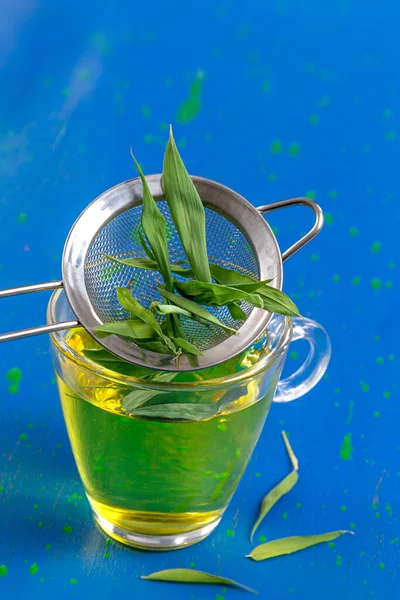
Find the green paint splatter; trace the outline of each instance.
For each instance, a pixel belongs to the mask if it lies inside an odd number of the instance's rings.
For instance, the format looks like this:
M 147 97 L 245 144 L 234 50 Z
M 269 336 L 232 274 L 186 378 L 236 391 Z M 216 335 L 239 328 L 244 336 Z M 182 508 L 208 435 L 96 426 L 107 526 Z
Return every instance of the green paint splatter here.
M 320 119 L 319 115 L 315 114 L 312 114 L 309 119 L 310 126 L 311 125 L 317 125 L 319 123 Z
M 27 214 L 25 213 L 20 213 L 18 217 L 18 222 L 21 224 L 25 223 L 27 216 Z
M 195 563 L 193 562 L 191 562 L 189 566 L 193 568 L 194 566 L 195 568 Z
M 331 547 L 331 548 L 335 547 L 335 543 L 331 541 L 330 543 L 329 541 L 329 547 Z
M 109 557 L 110 559 L 110 554 L 109 553 L 105 553 L 104 556 L 104 558 L 108 559 Z
M 38 571 L 38 565 L 35 563 L 34 563 L 30 566 L 29 570 L 30 574 L 35 575 Z
M 361 280 L 362 279 L 358 276 L 354 276 L 352 280 L 352 285 L 356 286 L 360 284 Z
M 384 118 L 388 118 L 392 117 L 393 113 L 393 112 L 390 108 L 386 108 L 383 112 L 383 116 Z
M 315 190 L 311 189 L 310 189 L 306 191 L 306 196 L 313 200 L 315 200 L 317 195 L 317 192 Z
M 332 279 L 334 283 L 339 283 L 340 281 L 340 274 L 335 274 Z
M 70 583 L 71 585 L 75 585 L 77 584 L 77 580 L 73 578 L 70 579 Z
M 296 507 L 299 508 L 303 507 L 302 506 L 302 504 L 303 503 L 300 502 L 296 503 Z
M 235 532 L 231 529 L 229 529 L 228 531 L 227 529 L 226 535 L 229 537 L 233 537 L 234 533 Z
M 295 351 L 291 351 L 289 355 L 289 358 L 294 359 L 298 358 L 298 353 Z
M 289 155 L 293 156 L 297 156 L 300 150 L 300 145 L 297 143 L 293 143 L 289 145 L 288 151 Z
M 354 530 L 356 526 L 355 523 L 351 523 L 349 527 L 350 527 L 350 529 Z
M 261 475 L 261 472 L 256 472 L 255 476 L 256 474 L 256 477 L 261 477 L 262 473 Z
M 333 215 L 331 213 L 327 212 L 324 216 L 325 216 L 325 223 L 328 225 L 333 225 L 334 221 L 333 219 Z
M 269 92 L 271 88 L 271 84 L 270 81 L 266 80 L 262 82 L 261 87 L 262 91 L 267 92 Z
M 259 537 L 259 541 L 262 543 L 266 542 L 267 540 L 267 539 L 264 535 L 260 535 Z
M 313 253 L 311 256 L 311 260 L 315 262 L 319 261 L 320 258 L 318 254 Z
M 389 362 L 390 361 L 394 361 L 395 360 L 395 356 L 394 354 L 390 354 L 388 357 Z
M 183 103 L 179 106 L 177 113 L 177 121 L 181 124 L 187 124 L 197 117 L 201 109 L 201 94 L 203 86 L 204 73 L 200 72 L 197 73 L 195 78 L 189 89 L 189 95 Z
M 380 418 L 381 415 L 380 415 L 379 411 L 375 411 L 373 414 L 374 418 L 378 418 L 376 419 Z
M 330 190 L 328 193 L 328 197 L 331 198 L 336 198 L 338 196 L 338 192 L 335 190 Z
M 348 425 L 351 423 L 353 415 L 353 411 L 355 403 L 354 401 L 351 401 L 349 405 L 348 419 L 347 420 L 346 425 Z
M 16 394 L 19 390 L 19 384 L 21 380 L 22 376 L 22 372 L 20 368 L 16 367 L 10 369 L 7 373 L 7 379 L 10 384 L 8 388 L 9 392 L 13 394 Z
M 384 570 L 385 568 L 385 564 L 381 562 L 380 564 L 379 562 L 379 566 L 378 564 L 380 570 Z
M 277 154 L 281 152 L 282 150 L 282 144 L 281 140 L 274 140 L 271 144 L 270 150 L 273 154 Z
M 334 389 L 334 393 L 336 394 L 340 394 L 340 388 L 336 387 Z
M 339 554 L 336 558 L 336 565 L 341 566 L 342 564 L 342 558 Z
M 351 460 L 352 458 L 352 454 L 354 449 L 352 445 L 351 438 L 351 433 L 347 433 L 344 437 L 340 450 L 340 455 L 343 460 Z
M 397 135 L 398 134 L 394 131 L 390 131 L 385 134 L 385 139 L 389 141 L 392 141 L 396 139 Z
M 390 261 L 388 264 L 388 268 L 391 270 L 393 270 L 395 267 L 395 263 L 394 261 Z
M 390 289 L 392 289 L 393 285 L 393 282 L 390 280 L 386 280 L 384 286 L 385 284 L 385 288 Z
M 82 69 L 78 72 L 78 78 L 82 81 L 88 81 L 90 78 L 90 70 L 86 68 Z
M 50 544 L 46 544 L 45 548 L 48 549 L 52 549 L 52 546 Z
M 283 520 L 284 519 L 287 519 L 288 517 L 288 513 L 286 512 L 285 511 L 282 515 Z
M 343 504 L 340 508 L 341 511 L 343 512 L 347 510 L 347 507 L 344 505 Z
M 2 486 L 0 486 L 0 491 L 1 493 L 4 489 L 4 487 Z
M 384 392 L 383 393 L 383 397 L 386 398 L 390 398 L 391 394 L 390 392 L 386 391 Z
M 371 144 L 367 144 L 362 147 L 362 151 L 365 153 L 371 152 L 372 148 Z
M 358 228 L 353 226 L 349 228 L 349 233 L 351 237 L 357 237 L 359 234 Z
M 317 106 L 322 108 L 330 104 L 331 100 L 330 96 L 326 95 L 322 96 L 317 102 Z
M 27 434 L 23 433 L 21 435 L 20 433 L 19 439 L 22 440 L 22 441 L 27 439 L 28 438 Z
M 275 182 L 277 178 L 276 173 L 269 173 L 267 176 L 268 180 L 272 182 Z
M 149 119 L 151 118 L 152 114 L 151 108 L 149 106 L 145 105 L 141 107 L 141 111 L 144 118 Z
M 364 392 L 368 392 L 369 390 L 369 385 L 363 381 L 361 379 L 360 384 L 361 390 Z
M 371 252 L 374 253 L 379 253 L 381 248 L 381 242 L 377 241 L 376 241 L 371 244 Z
M 387 513 L 388 511 L 389 516 L 392 516 L 392 508 L 388 502 L 385 503 L 385 509 Z
M 376 359 L 377 364 L 382 365 L 384 364 L 384 358 L 382 356 L 378 356 Z
M 382 283 L 380 279 L 378 278 L 372 278 L 370 282 L 372 289 L 377 290 L 381 289 L 382 285 Z
M 8 567 L 3 564 L 4 565 L 0 565 L 0 578 L 6 576 L 8 572 Z
M 73 530 L 71 526 L 69 525 L 65 525 L 63 528 L 64 533 L 71 533 Z

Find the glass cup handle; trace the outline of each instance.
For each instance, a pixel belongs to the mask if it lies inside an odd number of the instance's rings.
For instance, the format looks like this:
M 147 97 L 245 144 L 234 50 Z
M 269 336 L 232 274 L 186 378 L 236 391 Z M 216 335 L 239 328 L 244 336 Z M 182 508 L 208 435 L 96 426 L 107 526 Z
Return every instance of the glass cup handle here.
M 292 319 L 293 334 L 291 342 L 301 339 L 305 339 L 309 342 L 310 348 L 307 358 L 299 369 L 289 376 L 278 383 L 276 393 L 274 398 L 274 402 L 288 402 L 296 399 L 304 395 L 308 392 L 318 383 L 325 373 L 331 356 L 331 343 L 328 335 L 323 326 L 312 320 L 296 317 Z

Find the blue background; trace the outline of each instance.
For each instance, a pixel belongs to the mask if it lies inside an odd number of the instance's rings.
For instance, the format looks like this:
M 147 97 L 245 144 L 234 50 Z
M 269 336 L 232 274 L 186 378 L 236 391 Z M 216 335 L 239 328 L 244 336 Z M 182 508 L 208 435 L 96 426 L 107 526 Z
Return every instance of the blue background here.
M 2 287 L 59 279 L 62 247 L 75 217 L 99 192 L 135 175 L 128 148 L 132 146 L 147 173 L 160 172 L 167 123 L 174 122 L 175 134 L 190 172 L 220 181 L 243 194 L 255 205 L 306 194 L 316 198 L 327 214 L 327 223 L 320 236 L 285 265 L 285 290 L 296 298 L 302 313 L 324 323 L 331 336 L 334 355 L 326 377 L 307 397 L 292 404 L 273 407 L 250 466 L 218 530 L 202 544 L 174 553 L 148 554 L 109 544 L 93 523 L 71 453 L 56 392 L 46 336 L 0 346 L 0 564 L 8 568 L 0 570 L 1 598 L 41 597 L 78 598 L 110 596 L 206 599 L 245 598 L 245 592 L 214 587 L 141 582 L 139 575 L 169 567 L 194 567 L 237 579 L 258 589 L 263 599 L 399 598 L 399 558 L 400 464 L 398 372 L 398 294 L 399 156 L 399 11 L 395 4 L 340 0 L 327 2 L 280 0 L 162 2 L 5 0 L 0 4 L 0 225 L 0 282 Z M 355 535 L 287 557 L 254 564 L 243 556 L 250 550 L 249 533 L 262 497 L 290 468 L 279 433 L 286 428 L 300 460 L 300 481 L 293 491 L 276 505 L 258 531 L 269 539 L 353 527 Z M 1 300 L 0 331 L 43 323 L 47 297 L 43 294 Z M 282 250 L 295 240 L 313 221 L 307 210 L 294 208 L 272 218 Z M 18 391 L 6 377 L 13 366 L 23 370 Z M 300 341 L 285 368 L 292 371 L 304 353 Z M 353 448 L 349 456 L 342 445 L 346 435 Z

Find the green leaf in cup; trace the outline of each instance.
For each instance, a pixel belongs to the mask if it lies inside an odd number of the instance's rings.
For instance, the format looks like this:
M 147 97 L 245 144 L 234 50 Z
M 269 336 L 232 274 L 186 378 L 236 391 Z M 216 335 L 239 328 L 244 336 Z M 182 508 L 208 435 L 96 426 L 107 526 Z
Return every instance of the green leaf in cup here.
M 176 568 L 159 571 L 146 576 L 141 576 L 141 579 L 157 581 L 182 583 L 205 584 L 210 584 L 234 587 L 256 594 L 258 594 L 258 592 L 246 586 L 231 579 L 192 569 Z
M 296 536 L 284 538 L 267 542 L 256 547 L 246 556 L 255 561 L 260 561 L 275 557 L 294 553 L 299 551 L 322 543 L 331 541 L 346 533 L 353 534 L 353 531 L 342 530 L 322 534 L 305 536 Z
M 185 167 L 175 143 L 171 126 L 169 139 L 165 153 L 162 178 L 165 195 L 169 209 L 190 265 L 197 280 L 212 283 L 207 251 L 205 217 L 204 207 L 197 191 Z
M 264 497 L 261 503 L 259 516 L 253 527 L 250 538 L 252 542 L 254 535 L 260 524 L 271 509 L 278 501 L 281 498 L 291 490 L 298 481 L 298 475 L 297 471 L 293 470 Z

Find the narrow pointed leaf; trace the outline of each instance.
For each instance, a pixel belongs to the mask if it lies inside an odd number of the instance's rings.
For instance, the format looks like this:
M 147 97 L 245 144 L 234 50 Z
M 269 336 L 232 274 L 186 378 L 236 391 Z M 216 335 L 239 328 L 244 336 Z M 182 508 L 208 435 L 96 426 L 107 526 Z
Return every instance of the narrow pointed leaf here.
M 126 266 L 144 270 L 159 271 L 159 267 L 157 262 L 153 259 L 147 258 L 135 258 L 119 259 L 115 257 L 105 254 L 103 254 L 106 258 L 112 261 Z M 193 277 L 193 273 L 191 270 L 179 265 L 171 265 L 171 271 L 176 274 L 180 275 L 184 277 Z
M 156 261 L 156 257 L 152 251 L 148 246 L 146 241 L 142 233 L 140 227 L 138 230 L 138 235 L 140 243 L 142 247 L 142 248 L 150 260 Z
M 267 285 L 256 292 L 263 299 L 263 308 L 269 312 L 287 316 L 301 316 L 297 307 L 293 301 L 282 291 Z
M 160 272 L 166 284 L 168 289 L 172 289 L 172 278 L 170 269 L 168 249 L 166 223 L 165 219 L 159 210 L 155 201 L 151 194 L 150 190 L 145 177 L 138 163 L 132 153 L 132 157 L 137 167 L 142 182 L 143 190 L 143 207 L 141 221 L 144 232 L 151 248 L 151 252 L 154 256 L 159 266 Z
M 158 304 L 155 305 L 155 310 L 160 314 L 168 315 L 169 314 L 177 314 L 191 318 L 193 317 L 192 313 L 184 309 L 174 305 Z
M 264 497 L 261 503 L 259 516 L 253 527 L 251 534 L 251 542 L 253 539 L 254 535 L 260 524 L 270 510 L 280 498 L 289 492 L 294 486 L 298 480 L 298 475 L 297 471 L 293 470 Z
M 186 353 L 188 353 L 197 356 L 201 356 L 202 352 L 193 344 L 187 340 L 184 339 L 179 337 L 173 337 L 172 339 L 175 345 L 180 348 Z
M 170 213 L 174 222 L 187 257 L 196 279 L 206 282 L 211 282 L 211 276 L 207 252 L 205 217 L 204 207 L 197 191 L 185 167 L 175 143 L 171 127 L 170 136 L 165 153 L 162 178 L 164 190 Z
M 207 310 L 188 299 L 160 288 L 159 291 L 162 296 L 174 304 L 209 322 L 221 327 L 225 330 L 236 334 L 235 330 L 225 325 L 218 319 Z
M 146 350 L 159 353 L 164 354 L 176 355 L 177 351 L 176 350 L 172 350 L 164 341 L 160 340 L 158 341 L 151 341 L 140 344 L 140 347 Z
M 282 435 L 288 455 L 291 462 L 294 470 L 298 472 L 299 466 L 299 465 L 297 457 L 294 452 L 292 448 L 286 433 L 285 431 L 282 431 Z
M 342 530 L 322 534 L 306 536 L 296 536 L 284 538 L 265 543 L 255 547 L 247 557 L 257 561 L 259 561 L 296 552 L 318 544 L 331 541 L 346 533 L 353 534 L 353 531 Z
M 99 365 L 103 367 L 121 374 L 139 378 L 146 378 L 150 376 L 152 372 L 148 369 L 144 367 L 139 367 L 123 360 L 114 355 L 105 349 L 87 349 L 83 351 L 84 356 L 95 362 Z
M 233 286 L 249 284 L 256 283 L 256 281 L 251 277 L 238 272 L 236 270 L 228 269 L 216 264 L 210 264 L 210 269 L 212 277 L 220 284 L 224 285 Z
M 190 298 L 201 304 L 223 306 L 237 300 L 243 300 L 257 307 L 262 308 L 263 304 L 261 297 L 256 294 L 251 294 L 239 289 L 218 284 L 206 283 L 199 281 L 180 282 L 174 281 L 174 287 L 185 296 Z
M 129 413 L 142 406 L 147 402 L 156 396 L 165 392 L 158 390 L 148 390 L 138 389 L 133 391 L 126 396 L 122 400 L 121 405 L 124 410 Z
M 117 288 L 116 289 L 118 299 L 122 307 L 136 317 L 153 328 L 154 332 L 161 337 L 163 341 L 172 353 L 176 352 L 176 348 L 168 336 L 164 335 L 160 325 L 151 311 L 143 307 L 134 299 L 129 291 L 125 288 Z
M 114 334 L 135 339 L 151 339 L 154 334 L 154 328 L 147 324 L 136 320 L 128 320 L 121 322 L 112 322 L 103 324 L 96 327 L 94 329 L 97 333 Z
M 176 568 L 156 572 L 146 576 L 141 576 L 141 579 L 157 581 L 183 583 L 206 584 L 213 584 L 234 587 L 256 594 L 258 594 L 258 592 L 246 586 L 231 579 L 210 574 L 199 570 Z
M 236 320 L 240 320 L 242 321 L 246 320 L 247 316 L 240 306 L 239 303 L 232 303 L 227 305 L 227 307 L 229 311 L 232 318 L 232 319 Z
M 141 416 L 178 420 L 200 421 L 206 419 L 211 418 L 218 414 L 218 407 L 213 405 L 190 404 L 178 403 L 167 403 L 138 408 L 133 413 L 134 415 Z
M 161 329 L 160 325 L 151 311 L 145 308 L 138 302 L 134 299 L 128 289 L 124 288 L 116 287 L 117 296 L 118 300 L 122 307 L 132 315 L 151 326 L 158 335 L 163 335 Z

